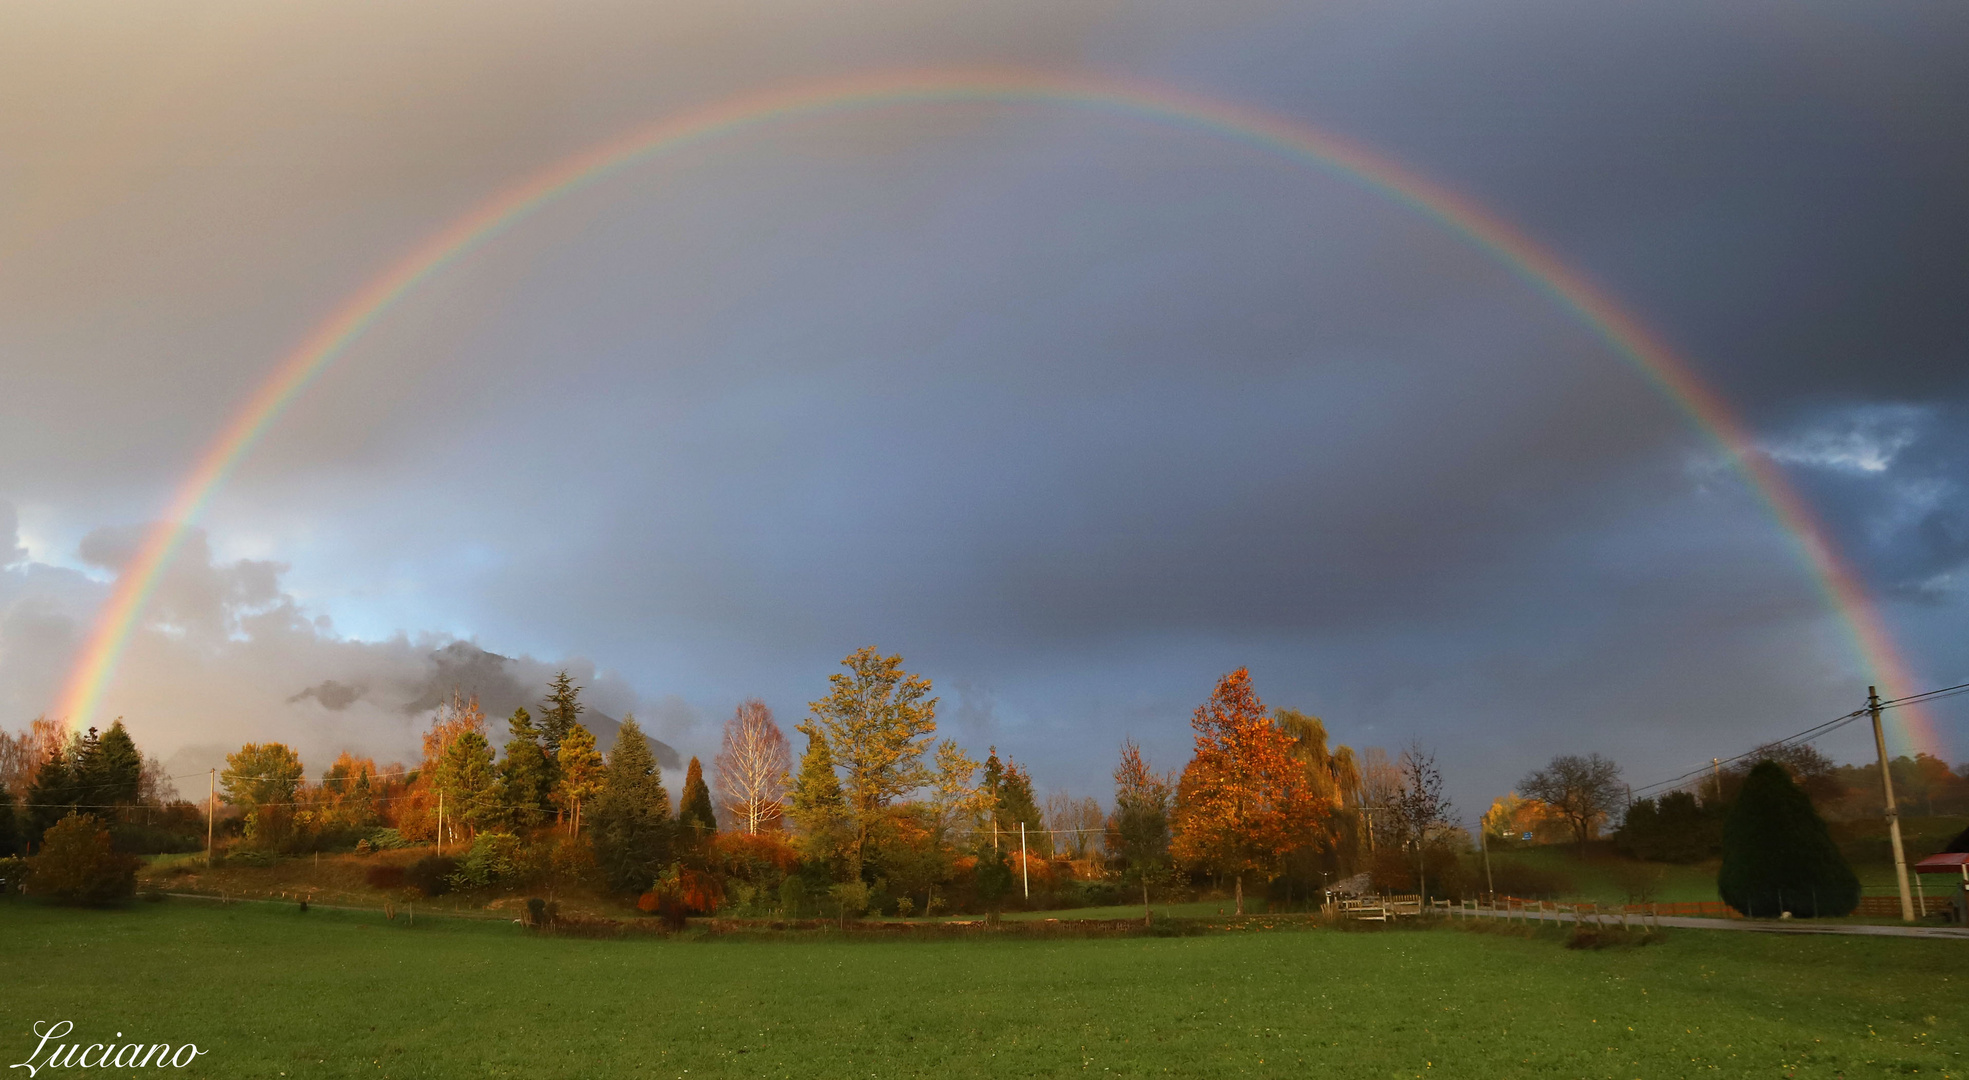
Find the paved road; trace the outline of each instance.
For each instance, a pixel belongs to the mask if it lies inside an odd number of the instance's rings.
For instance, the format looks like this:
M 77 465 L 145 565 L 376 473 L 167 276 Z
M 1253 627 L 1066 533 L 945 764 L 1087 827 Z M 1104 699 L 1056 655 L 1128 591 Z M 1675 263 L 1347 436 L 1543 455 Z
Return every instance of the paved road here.
M 1804 921 L 1788 921 L 1665 916 L 1647 919 L 1649 923 L 1667 927 L 1808 935 L 1837 935 L 1907 937 L 1969 940 L 1969 928 L 1944 927 L 1921 925 L 1819 924 Z M 1534 913 L 1529 913 L 1534 921 L 1577 921 L 1577 917 L 1568 918 L 1566 913 Z M 1482 917 L 1499 918 L 1515 917 L 1504 912 L 1484 910 L 1457 912 L 1459 917 L 1474 914 Z M 1608 922 L 1618 922 L 1614 916 Z

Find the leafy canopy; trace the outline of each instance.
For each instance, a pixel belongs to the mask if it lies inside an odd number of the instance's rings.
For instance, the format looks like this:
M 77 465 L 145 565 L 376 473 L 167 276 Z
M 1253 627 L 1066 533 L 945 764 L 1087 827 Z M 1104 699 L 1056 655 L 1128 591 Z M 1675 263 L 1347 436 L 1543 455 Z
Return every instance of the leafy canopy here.
M 892 802 L 932 781 L 921 759 L 933 740 L 937 699 L 930 696 L 931 680 L 903 671 L 900 655 L 884 657 L 873 647 L 864 647 L 843 660 L 844 672 L 830 675 L 830 694 L 808 706 L 842 775 L 842 789 L 850 837 L 848 856 L 854 876 L 859 876 L 862 853 L 869 833 Z

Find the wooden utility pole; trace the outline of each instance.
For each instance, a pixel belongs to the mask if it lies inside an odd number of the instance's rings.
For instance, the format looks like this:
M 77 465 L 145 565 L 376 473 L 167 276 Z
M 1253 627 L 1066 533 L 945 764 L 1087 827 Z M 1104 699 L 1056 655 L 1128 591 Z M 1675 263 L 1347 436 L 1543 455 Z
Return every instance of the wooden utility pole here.
M 1026 887 L 1026 899 L 1032 899 L 1032 875 L 1026 871 L 1026 822 L 1018 822 L 1018 878 Z M 1906 881 L 1907 874 L 1902 872 L 1902 881 Z M 1897 831 L 1893 836 L 1900 836 Z
M 1885 800 L 1885 815 L 1889 828 L 1903 918 L 1904 922 L 1914 922 L 1915 915 L 1901 834 L 1881 720 L 1881 707 L 1876 687 L 1869 686 L 1868 705 L 1875 741 Z
M 1479 827 L 1480 849 L 1482 855 L 1486 877 L 1487 891 L 1493 898 L 1495 891 L 1491 868 L 1488 858 L 1487 843 L 1487 828 L 1480 817 Z
M 210 785 L 208 797 L 208 828 L 207 861 L 208 870 L 212 865 L 213 861 L 214 814 L 216 801 L 216 768 L 212 768 L 210 778 Z
M 1720 758 L 1712 758 L 1716 802 L 1720 806 L 1723 800 L 1723 791 L 1720 773 Z

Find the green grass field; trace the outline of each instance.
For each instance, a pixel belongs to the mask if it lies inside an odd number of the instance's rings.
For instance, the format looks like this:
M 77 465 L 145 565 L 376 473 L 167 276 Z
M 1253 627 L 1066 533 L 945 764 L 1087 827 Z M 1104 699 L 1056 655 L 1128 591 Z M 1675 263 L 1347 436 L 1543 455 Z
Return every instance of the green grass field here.
M 278 905 L 170 902 L 106 912 L 66 910 L 0 902 L 0 965 L 7 1065 L 26 1055 L 32 1020 L 71 1018 L 87 1040 L 193 1041 L 209 1052 L 187 1074 L 270 1077 L 756 1077 L 1121 1075 L 1387 1077 L 1965 1076 L 1969 946 L 1954 942 L 1805 938 L 1685 930 L 1645 949 L 1567 950 L 1556 936 L 1533 938 L 1450 929 L 1240 931 L 1178 938 L 871 940 L 825 935 L 764 940 L 573 939 L 532 937 L 510 923 L 424 918 L 413 928 L 375 916 Z

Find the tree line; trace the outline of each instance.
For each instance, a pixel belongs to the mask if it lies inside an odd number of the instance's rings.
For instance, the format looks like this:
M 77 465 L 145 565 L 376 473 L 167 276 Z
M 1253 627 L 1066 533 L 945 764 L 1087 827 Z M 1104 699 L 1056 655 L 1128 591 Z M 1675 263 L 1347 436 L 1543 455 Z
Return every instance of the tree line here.
M 1146 905 L 1166 890 L 1222 886 L 1240 912 L 1251 889 L 1310 898 L 1373 855 L 1428 872 L 1425 849 L 1452 829 L 1434 758 L 1414 746 L 1394 760 L 1381 750 L 1331 746 L 1321 720 L 1289 709 L 1267 710 L 1243 668 L 1224 676 L 1192 717 L 1194 752 L 1181 770 L 1158 772 L 1131 741 L 1119 750 L 1111 807 L 1061 793 L 1041 804 L 1026 767 L 990 746 L 982 759 L 937 732 L 938 699 L 929 680 L 871 646 L 849 655 L 793 731 L 805 739 L 797 757 L 769 707 L 749 699 L 727 720 L 710 776 L 694 756 L 673 804 L 650 743 L 633 716 L 625 717 L 607 754 L 583 722 L 582 689 L 563 671 L 548 686 L 538 711 L 515 710 L 497 747 L 478 701 L 456 693 L 432 716 L 417 765 L 383 765 L 344 752 L 312 783 L 297 752 L 278 742 L 248 743 L 229 755 L 218 779 L 229 856 L 250 859 L 325 850 L 373 851 L 416 845 L 433 848 L 400 882 L 431 890 L 555 888 L 586 882 L 670 915 L 726 909 L 759 913 L 994 911 L 1010 902 L 1115 902 L 1131 891 Z M 68 814 L 107 817 L 144 803 L 141 758 L 121 723 L 103 735 L 43 748 L 13 836 L 30 846 Z M 172 794 L 179 824 L 203 827 L 201 809 Z

